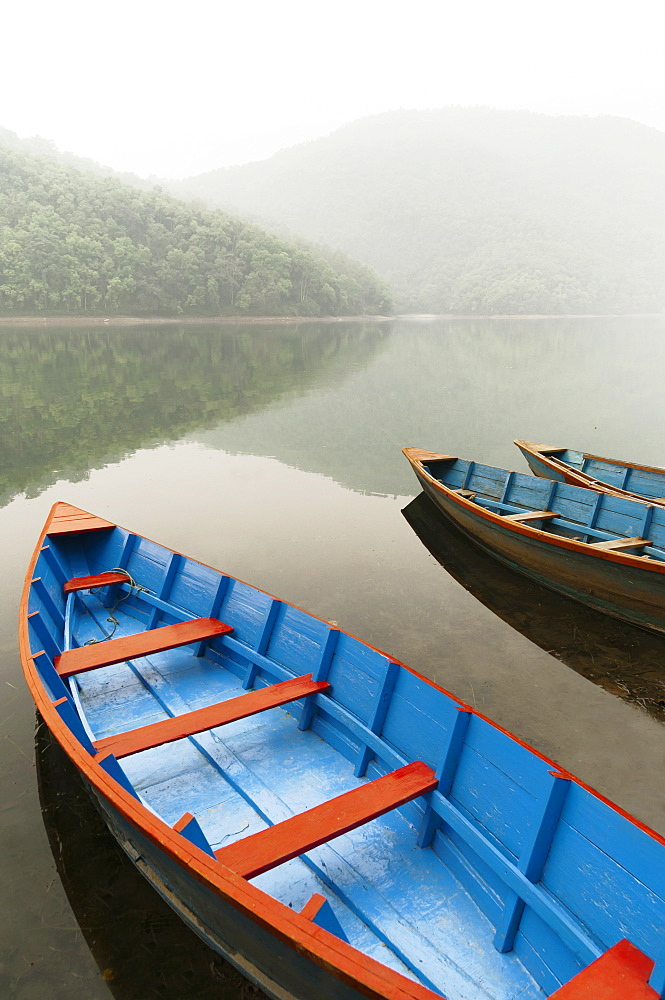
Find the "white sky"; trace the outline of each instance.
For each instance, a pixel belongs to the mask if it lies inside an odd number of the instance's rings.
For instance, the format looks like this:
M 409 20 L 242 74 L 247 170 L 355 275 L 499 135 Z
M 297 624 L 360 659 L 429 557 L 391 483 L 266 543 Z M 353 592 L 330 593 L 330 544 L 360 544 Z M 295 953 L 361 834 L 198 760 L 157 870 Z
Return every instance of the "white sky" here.
M 54 140 L 57 146 L 122 170 L 173 178 L 268 156 L 280 148 L 325 134 L 344 123 L 369 114 L 401 108 L 434 108 L 454 104 L 526 109 L 556 114 L 619 114 L 665 131 L 665 56 L 661 15 L 665 16 L 662 0 L 556 0 L 356 0 L 272 0 L 191 0 L 175 5 L 151 0 L 59 0 L 6 0 L 0 15 L 0 125 L 24 136 L 38 135 Z

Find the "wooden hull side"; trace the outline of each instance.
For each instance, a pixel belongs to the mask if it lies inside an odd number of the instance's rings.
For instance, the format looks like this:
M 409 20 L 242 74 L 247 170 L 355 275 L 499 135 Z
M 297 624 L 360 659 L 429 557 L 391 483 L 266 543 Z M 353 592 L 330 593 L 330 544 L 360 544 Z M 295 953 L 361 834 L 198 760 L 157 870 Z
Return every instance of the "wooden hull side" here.
M 593 488 L 588 478 L 581 477 L 577 475 L 571 470 L 565 470 L 520 447 L 520 449 L 533 474 L 540 478 L 558 481 L 580 486 L 587 488 Z
M 416 470 L 421 486 L 443 513 L 471 539 L 488 552 L 522 574 L 598 610 L 661 634 L 665 634 L 665 575 L 606 560 L 589 553 L 555 545 L 530 534 L 517 532 L 494 516 L 482 517 L 470 505 L 455 500 L 448 491 L 432 482 L 430 478 Z

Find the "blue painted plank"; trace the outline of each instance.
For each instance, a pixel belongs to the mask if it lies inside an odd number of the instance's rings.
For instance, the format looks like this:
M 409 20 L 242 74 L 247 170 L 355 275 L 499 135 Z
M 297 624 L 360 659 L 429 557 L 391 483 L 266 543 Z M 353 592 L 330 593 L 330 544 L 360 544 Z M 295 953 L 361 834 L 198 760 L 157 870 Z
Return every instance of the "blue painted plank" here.
M 449 795 L 462 752 L 471 716 L 470 710 L 464 709 L 457 709 L 457 715 L 448 731 L 447 743 L 440 763 L 436 770 L 436 775 L 439 783 L 438 790 L 443 797 Z M 428 802 L 426 807 L 423 822 L 420 829 L 417 842 L 420 847 L 425 848 L 430 845 L 439 818 Z
M 50 698 L 54 702 L 64 697 L 68 698 L 70 693 L 67 687 L 57 673 L 51 659 L 46 652 L 42 651 L 33 656 L 33 661 L 42 682 Z
M 331 627 L 329 623 L 315 618 L 297 608 L 285 604 L 282 609 L 282 613 L 270 640 L 270 644 L 266 651 L 271 658 L 297 672 L 316 672 L 322 648 L 325 644 Z
M 206 612 L 200 616 L 221 619 L 223 603 L 230 584 L 230 576 L 214 574 L 205 567 L 204 581 L 189 574 L 192 567 L 191 561 L 187 560 L 178 581 L 175 581 L 171 594 L 173 601 L 179 600 L 183 607 L 195 615 L 198 608 L 205 608 Z M 195 647 L 195 655 L 202 658 L 209 645 L 209 641 L 203 641 Z M 178 582 L 187 583 L 187 589 L 181 594 L 178 589 Z M 194 589 L 188 582 L 194 579 L 197 585 Z
M 345 933 L 328 900 L 323 897 L 313 898 L 306 905 L 302 913 L 314 923 L 348 943 L 348 938 Z
M 631 941 L 648 955 L 660 944 L 665 923 L 665 906 L 662 898 L 646 884 L 636 893 L 634 876 L 562 821 L 553 842 L 543 873 L 541 883 L 550 897 L 576 913 L 578 917 L 606 947 L 611 947 L 624 937 L 626 927 L 632 927 Z M 598 889 L 599 884 L 604 887 L 601 893 Z
M 64 599 L 61 592 L 54 595 L 47 586 L 43 578 L 39 577 L 34 577 L 31 582 L 31 588 L 37 600 L 46 614 L 50 617 L 58 632 L 64 632 Z
M 368 722 L 368 729 L 373 733 L 380 736 L 400 669 L 398 663 L 388 662 L 383 680 L 376 695 L 372 713 Z M 365 744 L 361 748 L 354 771 L 356 777 L 364 776 L 368 765 L 374 754 L 373 749 Z
M 270 595 L 260 592 L 237 580 L 230 580 L 223 606 L 224 620 L 234 625 L 234 639 L 253 650 L 260 638 L 271 603 L 273 599 Z
M 136 798 L 141 799 L 114 755 L 110 754 L 98 760 L 100 765 L 106 772 L 111 777 L 123 788 Z
M 647 887 L 665 903 L 665 854 L 661 840 L 653 837 L 634 823 L 630 822 L 610 804 L 603 801 L 583 787 L 574 782 L 571 786 L 562 817 L 562 823 L 576 831 L 608 859 L 614 859 L 616 864 L 625 869 L 640 883 Z
M 31 644 L 31 648 L 36 649 L 43 648 L 48 655 L 51 661 L 62 653 L 62 649 L 54 636 L 55 629 L 50 628 L 40 611 L 33 611 L 28 614 L 27 618 L 30 633 L 34 634 L 35 644 Z
M 176 577 L 173 581 L 169 598 L 170 602 L 185 609 L 194 617 L 221 617 L 221 605 L 224 591 L 218 593 L 221 585 L 224 589 L 229 581 L 228 577 L 211 568 L 197 563 L 189 558 L 185 558 Z
M 69 696 L 65 696 L 52 703 L 59 715 L 72 734 L 86 751 L 92 755 L 95 755 L 95 750 L 87 734 L 79 716 Z
M 164 574 L 160 585 L 156 592 L 156 595 L 167 604 L 169 597 L 174 580 L 180 570 L 183 561 L 183 557 L 176 553 L 168 553 L 167 563 L 164 568 Z M 162 617 L 162 613 L 159 608 L 155 607 L 148 623 L 148 629 L 152 629 L 156 628 Z
M 281 601 L 273 599 L 268 608 L 263 627 L 254 644 L 254 648 L 260 656 L 265 656 L 278 616 L 282 610 L 283 606 Z M 250 661 L 247 666 L 246 674 L 242 684 L 243 688 L 247 690 L 253 687 L 259 669 L 259 665 L 257 661 Z
M 318 658 L 313 669 L 313 680 L 318 681 L 328 680 L 330 666 L 336 649 L 340 634 L 339 629 L 328 627 L 322 644 L 320 648 Z M 303 705 L 297 727 L 301 730 L 309 729 L 317 704 L 314 699 L 307 699 Z
M 550 776 L 552 780 L 549 789 L 545 786 L 534 817 L 518 862 L 518 867 L 531 882 L 535 882 L 539 879 L 557 827 L 570 782 L 554 773 Z M 503 916 L 497 928 L 494 941 L 495 947 L 501 952 L 512 950 L 524 907 L 524 901 L 514 892 L 509 892 L 505 899 Z
M 179 833 L 197 847 L 215 859 L 215 854 L 195 816 L 190 813 L 185 813 L 173 826 L 174 830 Z
M 42 559 L 47 563 L 54 574 L 58 582 L 61 586 L 65 583 L 68 577 L 55 548 L 52 544 L 45 544 L 40 550 L 40 560 Z
M 114 538 L 114 542 L 120 541 L 119 549 L 116 560 L 112 560 L 114 566 L 106 568 L 114 568 L 126 570 L 133 577 L 133 573 L 129 568 L 133 553 L 135 548 L 138 544 L 139 539 L 137 535 L 122 531 Z M 112 607 L 117 601 L 119 584 L 117 587 L 109 587 L 103 605 L 108 608 Z
M 583 924 L 571 916 L 566 908 L 530 882 L 512 861 L 489 841 L 473 821 L 468 819 L 450 802 L 438 793 L 433 791 L 430 799 L 432 806 L 446 823 L 462 836 L 481 859 L 495 871 L 509 887 L 513 890 L 555 929 L 564 942 L 587 963 L 596 959 L 604 949 L 596 940 L 583 930 Z
M 356 639 L 341 632 L 330 665 L 327 678 L 333 686 L 336 701 L 349 711 L 354 714 L 365 724 L 369 721 L 384 678 L 387 660 L 384 655 L 366 646 Z

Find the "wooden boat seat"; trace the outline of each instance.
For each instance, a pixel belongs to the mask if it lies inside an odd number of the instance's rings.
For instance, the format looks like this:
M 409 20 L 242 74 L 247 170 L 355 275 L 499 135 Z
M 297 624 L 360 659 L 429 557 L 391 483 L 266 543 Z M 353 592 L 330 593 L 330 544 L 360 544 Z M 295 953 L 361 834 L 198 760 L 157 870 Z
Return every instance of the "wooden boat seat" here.
M 111 639 L 65 651 L 54 659 L 54 665 L 59 676 L 63 678 L 104 666 L 122 662 L 207 639 L 233 631 L 232 626 L 211 618 L 199 618 L 154 629 L 128 636 Z
M 113 753 L 117 759 L 209 730 L 328 689 L 331 685 L 325 681 L 312 681 L 312 673 L 256 690 L 228 700 L 155 723 L 98 740 L 93 745 L 98 752 Z
M 648 982 L 654 963 L 628 940 L 623 939 L 582 970 L 567 983 L 550 995 L 550 1000 L 656 1000 L 658 995 Z
M 555 518 L 560 516 L 557 512 L 541 510 L 542 511 L 529 511 L 521 513 L 509 514 L 505 515 L 503 519 L 522 523 L 534 520 L 546 520 Z
M 438 781 L 434 772 L 423 761 L 415 761 L 382 777 L 358 787 L 306 811 L 215 851 L 216 859 L 243 878 L 250 879 L 366 823 L 438 787 Z
M 625 549 L 629 549 L 643 547 L 652 544 L 650 540 L 637 537 L 632 537 L 628 538 L 614 539 L 590 543 L 594 548 L 612 551 L 620 551 Z
M 108 572 L 92 576 L 73 578 L 66 581 L 63 585 L 63 592 L 68 593 L 102 587 L 118 583 L 126 582 L 130 580 L 129 575 L 123 572 Z

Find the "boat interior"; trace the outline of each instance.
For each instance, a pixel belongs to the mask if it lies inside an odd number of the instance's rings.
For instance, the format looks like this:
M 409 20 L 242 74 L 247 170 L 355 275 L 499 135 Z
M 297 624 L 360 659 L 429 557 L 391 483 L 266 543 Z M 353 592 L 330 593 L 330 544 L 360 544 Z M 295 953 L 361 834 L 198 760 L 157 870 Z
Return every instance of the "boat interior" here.
M 615 489 L 619 489 L 662 501 L 665 496 L 665 469 L 661 471 L 640 467 L 587 454 L 570 449 L 548 449 L 539 452 L 548 459 L 565 465 Z
M 506 521 L 529 525 L 549 534 L 581 541 L 593 548 L 625 553 L 652 560 L 665 561 L 665 507 L 646 504 L 628 498 L 586 489 L 557 481 L 544 479 L 456 458 L 444 458 L 422 462 L 425 471 L 452 492 L 485 509 L 502 516 Z
M 544 758 L 425 679 L 335 627 L 265 593 L 119 528 L 47 536 L 38 558 L 29 596 L 28 628 L 33 659 L 47 695 L 88 756 L 175 831 L 287 907 L 297 910 L 371 957 L 451 1000 L 535 1000 L 553 993 L 626 937 L 649 956 L 660 948 L 665 920 L 663 849 L 652 837 Z M 555 507 L 562 531 L 586 518 L 586 534 L 607 533 L 624 516 L 603 503 L 592 513 L 563 486 L 549 504 L 549 483 L 524 477 L 458 461 L 435 469 L 451 488 L 474 491 L 476 502 L 507 512 Z

